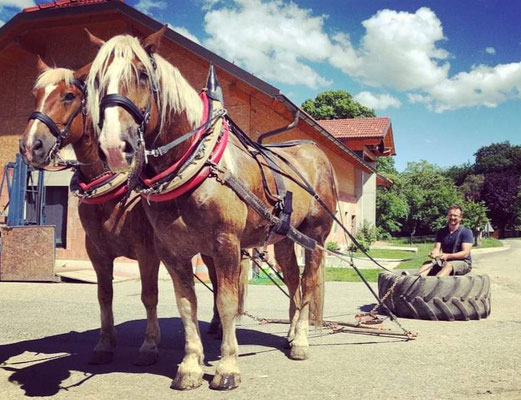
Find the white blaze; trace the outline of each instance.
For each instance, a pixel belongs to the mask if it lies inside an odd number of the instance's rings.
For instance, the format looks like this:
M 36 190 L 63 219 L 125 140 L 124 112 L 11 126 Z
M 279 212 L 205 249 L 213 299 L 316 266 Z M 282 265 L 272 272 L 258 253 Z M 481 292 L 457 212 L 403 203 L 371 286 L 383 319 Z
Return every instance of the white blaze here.
M 41 121 L 34 119 L 35 120 L 31 120 L 32 124 L 31 128 L 26 141 L 26 145 L 28 148 L 32 148 L 37 128 L 37 124 L 41 123 Z M 57 85 L 53 84 L 49 85 L 48 84 L 45 88 L 44 95 L 40 104 L 40 108 L 36 111 L 42 112 L 48 97 L 57 87 Z

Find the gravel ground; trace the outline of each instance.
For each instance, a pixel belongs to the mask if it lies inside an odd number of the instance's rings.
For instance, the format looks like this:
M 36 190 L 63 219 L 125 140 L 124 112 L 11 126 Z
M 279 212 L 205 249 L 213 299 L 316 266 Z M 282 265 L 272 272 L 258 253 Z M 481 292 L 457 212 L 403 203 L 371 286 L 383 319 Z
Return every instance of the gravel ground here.
M 170 396 L 194 399 L 222 398 L 231 399 L 303 399 L 356 397 L 395 399 L 521 399 L 521 348 L 519 344 L 521 291 L 521 240 L 508 240 L 509 249 L 501 252 L 481 252 L 475 255 L 474 273 L 489 273 L 492 283 L 492 313 L 487 320 L 463 322 L 436 322 L 400 319 L 404 327 L 419 334 L 416 340 L 406 341 L 402 339 L 350 333 L 331 334 L 328 329 L 310 333 L 311 357 L 305 361 L 291 361 L 283 344 L 287 326 L 278 324 L 262 324 L 243 316 L 237 331 L 240 348 L 239 364 L 242 374 L 242 385 L 234 391 L 223 393 L 211 391 L 208 386 L 219 356 L 219 340 L 203 334 L 206 357 L 204 369 L 206 381 L 201 388 L 187 392 L 176 392 L 169 388 L 183 353 L 182 327 L 177 311 L 171 282 L 163 276 L 160 282 L 160 303 L 158 310 L 162 332 L 161 356 L 157 364 L 150 367 L 137 367 L 132 364 L 144 332 L 144 311 L 140 303 L 140 285 L 138 281 L 128 281 L 115 284 L 114 308 L 119 340 L 117 353 L 113 364 L 102 366 L 89 366 L 86 361 L 98 335 L 99 317 L 95 284 L 0 283 L 0 301 L 2 313 L 0 328 L 0 399 L 16 399 L 26 397 L 44 397 L 94 399 L 155 398 Z M 370 309 L 375 300 L 361 283 L 327 283 L 325 313 L 326 318 L 354 323 L 354 313 Z M 273 286 L 249 286 L 247 311 L 266 318 L 287 318 L 287 299 Z M 201 330 L 205 331 L 211 316 L 211 293 L 197 284 Z M 394 324 L 387 320 L 385 327 L 398 330 Z

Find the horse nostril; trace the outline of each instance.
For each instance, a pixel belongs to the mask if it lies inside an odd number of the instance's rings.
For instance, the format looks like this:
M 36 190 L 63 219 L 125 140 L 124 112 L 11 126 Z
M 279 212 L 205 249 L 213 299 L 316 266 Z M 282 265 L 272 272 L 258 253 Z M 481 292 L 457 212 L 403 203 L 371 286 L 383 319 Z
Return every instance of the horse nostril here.
M 123 140 L 123 144 L 122 147 L 123 147 L 122 151 L 127 155 L 133 155 L 135 151 L 135 150 L 131 143 L 127 140 Z
M 35 152 L 42 149 L 43 147 L 43 143 L 40 139 L 36 139 L 34 142 L 33 147 L 33 151 L 35 151 Z
M 20 154 L 25 154 L 26 150 L 25 140 L 24 142 L 24 140 L 20 140 L 19 143 L 19 150 Z

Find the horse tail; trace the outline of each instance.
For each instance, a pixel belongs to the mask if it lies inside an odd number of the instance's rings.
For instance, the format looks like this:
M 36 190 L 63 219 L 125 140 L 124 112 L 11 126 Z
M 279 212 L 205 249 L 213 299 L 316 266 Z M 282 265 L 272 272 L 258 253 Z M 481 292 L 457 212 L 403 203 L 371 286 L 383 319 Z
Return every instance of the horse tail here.
M 244 312 L 245 304 L 245 300 L 247 295 L 249 279 L 249 273 L 250 265 L 249 258 L 243 257 L 240 264 L 239 286 L 238 291 L 238 315 L 242 315 Z
M 316 272 L 317 278 L 313 289 L 311 298 L 310 303 L 310 315 L 311 323 L 317 328 L 322 327 L 323 321 L 324 298 L 325 288 L 325 262 L 323 250 L 315 250 L 321 252 L 321 260 L 318 268 Z

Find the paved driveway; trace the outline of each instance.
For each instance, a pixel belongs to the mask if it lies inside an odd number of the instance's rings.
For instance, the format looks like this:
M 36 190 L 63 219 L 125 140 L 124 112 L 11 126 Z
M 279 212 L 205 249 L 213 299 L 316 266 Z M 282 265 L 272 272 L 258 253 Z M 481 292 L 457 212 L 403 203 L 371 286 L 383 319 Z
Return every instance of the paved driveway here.
M 86 361 L 98 334 L 99 315 L 94 284 L 0 283 L 1 322 L 0 327 L 0 399 L 18 399 L 26 396 L 89 399 L 165 398 L 169 396 L 181 399 L 320 399 L 324 398 L 417 399 L 521 399 L 521 348 L 520 341 L 521 319 L 521 240 L 509 240 L 510 250 L 475 256 L 475 273 L 489 273 L 492 281 L 492 314 L 487 320 L 464 322 L 436 322 L 401 319 L 402 325 L 420 335 L 414 341 L 346 333 L 331 334 L 326 330 L 311 333 L 311 359 L 298 362 L 289 360 L 283 343 L 287 326 L 271 324 L 261 325 L 244 316 L 238 331 L 242 385 L 232 393 L 211 392 L 207 382 L 199 389 L 188 392 L 176 392 L 168 388 L 183 354 L 182 327 L 177 313 L 171 282 L 161 279 L 159 313 L 163 336 L 160 361 L 152 367 L 137 367 L 132 365 L 144 331 L 144 311 L 140 303 L 140 284 L 135 280 L 115 284 L 114 306 L 119 340 L 118 352 L 113 363 L 105 366 L 88 366 Z M 368 309 L 374 302 L 369 292 L 360 283 L 327 283 L 325 318 L 352 321 L 359 308 Z M 256 315 L 269 318 L 287 318 L 287 300 L 274 286 L 250 286 L 247 310 Z M 219 341 L 212 337 L 204 336 L 206 354 L 205 379 L 210 380 L 219 354 Z M 204 332 L 210 318 L 211 295 L 202 285 L 197 285 L 200 311 L 201 328 Z

